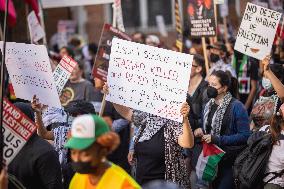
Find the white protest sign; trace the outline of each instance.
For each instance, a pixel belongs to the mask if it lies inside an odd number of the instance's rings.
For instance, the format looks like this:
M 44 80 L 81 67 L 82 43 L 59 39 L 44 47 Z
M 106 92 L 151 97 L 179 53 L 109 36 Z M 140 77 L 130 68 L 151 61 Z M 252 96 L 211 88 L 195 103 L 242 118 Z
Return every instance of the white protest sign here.
M 182 122 L 182 117 L 180 113 L 180 109 L 183 102 L 185 102 L 187 93 L 191 69 L 193 57 L 192 55 L 184 54 L 177 52 L 159 48 L 131 42 L 116 38 L 112 39 L 112 45 L 107 80 L 109 87 L 109 93 L 106 97 L 106 100 L 135 109 L 157 115 L 164 118 L 170 119 L 175 121 Z
M 248 3 L 239 29 L 234 49 L 242 53 L 260 60 L 264 59 L 268 55 L 270 54 L 272 45 L 274 40 L 276 31 L 281 17 L 281 13 L 262 7 L 256 5 L 251 3 Z
M 115 16 L 116 14 L 117 27 L 120 31 L 125 32 L 125 28 L 123 22 L 123 17 L 122 13 L 121 0 L 114 0 L 114 7 L 115 5 L 114 11 L 116 11 Z
M 27 18 L 28 22 L 29 31 L 30 31 L 31 40 L 34 42 L 36 42 L 43 38 L 45 35 L 45 33 L 38 20 L 34 11 L 32 11 L 28 16 Z
M 65 55 L 61 60 L 55 70 L 54 69 L 53 76 L 54 80 L 57 90 L 58 94 L 60 95 L 61 93 L 73 70 L 77 64 L 77 62 L 72 59 L 72 58 Z
M 61 106 L 59 98 L 53 78 L 52 73 L 49 57 L 48 56 L 46 47 L 43 45 L 26 44 L 20 43 L 7 42 L 6 47 L 6 59 L 5 63 L 17 98 L 19 98 L 31 101 L 34 95 L 36 95 L 42 103 L 51 107 L 56 107 L 60 108 Z M 3 43 L 4 42 L 0 42 L 0 47 L 2 51 Z
M 3 130 L 2 130 L 4 138 L 4 142 L 3 155 L 5 163 L 8 165 L 16 156 L 28 140 L 36 130 L 37 129 L 35 124 L 24 114 L 6 99 L 4 99 L 3 102 Z
M 42 5 L 44 9 L 51 8 L 69 7 L 76 6 L 85 6 L 89 5 L 104 4 L 112 3 L 115 1 L 113 0 L 42 0 Z

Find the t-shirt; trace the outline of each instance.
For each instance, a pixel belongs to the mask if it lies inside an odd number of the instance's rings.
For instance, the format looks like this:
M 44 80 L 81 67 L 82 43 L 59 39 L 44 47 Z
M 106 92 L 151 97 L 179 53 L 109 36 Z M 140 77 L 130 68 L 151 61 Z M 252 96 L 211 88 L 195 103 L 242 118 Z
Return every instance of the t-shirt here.
M 82 174 L 76 173 L 73 178 L 70 184 L 69 189 L 140 189 L 141 187 L 136 183 L 134 179 L 129 176 L 123 169 L 118 166 L 114 164 L 112 164 L 110 168 L 107 169 L 101 178 L 97 186 L 93 186 L 90 182 L 88 174 Z
M 30 139 L 15 158 L 8 167 L 8 173 L 13 175 L 28 189 L 63 189 L 62 183 L 62 179 L 61 174 L 60 165 L 57 154 L 51 145 L 46 141 L 35 134 Z M 17 188 L 9 181 L 9 189 L 15 189 Z
M 165 164 L 165 144 L 164 131 L 164 127 L 163 127 L 149 140 L 147 140 L 142 142 L 138 142 L 135 147 L 135 152 L 137 159 L 136 179 L 139 184 L 143 185 L 150 181 L 155 180 L 164 180 L 165 178 L 166 165 Z
M 74 100 L 80 100 L 93 101 L 94 99 L 95 94 L 94 93 L 94 88 L 91 82 L 88 81 L 84 79 L 82 79 L 82 81 L 78 83 L 71 83 L 69 80 L 66 84 L 60 96 L 60 100 L 62 105 L 64 106 L 68 105 L 68 103 Z

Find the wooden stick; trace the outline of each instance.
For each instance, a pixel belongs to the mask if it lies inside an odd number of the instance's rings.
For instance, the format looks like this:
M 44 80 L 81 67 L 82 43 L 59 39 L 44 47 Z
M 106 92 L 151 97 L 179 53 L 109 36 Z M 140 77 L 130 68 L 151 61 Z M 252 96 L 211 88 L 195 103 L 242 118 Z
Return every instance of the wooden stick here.
M 209 73 L 209 63 L 208 59 L 207 54 L 206 44 L 205 37 L 202 37 L 202 41 L 203 51 L 205 61 L 206 75 L 210 74 Z
M 106 94 L 104 94 L 103 99 L 101 104 L 101 108 L 99 114 L 100 117 L 102 117 L 105 109 L 106 102 L 105 98 L 106 100 Z
M 214 3 L 214 14 L 215 18 L 216 32 L 215 30 L 216 34 L 214 38 L 214 42 L 217 42 L 218 40 L 217 30 L 218 26 L 218 17 L 217 4 Z

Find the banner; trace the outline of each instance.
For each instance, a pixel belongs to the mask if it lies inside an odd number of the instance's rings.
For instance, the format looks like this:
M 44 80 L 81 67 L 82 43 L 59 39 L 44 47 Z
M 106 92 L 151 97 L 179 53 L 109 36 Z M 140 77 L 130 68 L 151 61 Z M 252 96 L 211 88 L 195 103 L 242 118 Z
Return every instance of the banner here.
M 44 9 L 51 8 L 69 7 L 76 6 L 85 6 L 89 5 L 104 4 L 112 3 L 115 1 L 113 0 L 42 0 L 42 5 Z
M 4 141 L 3 154 L 4 160 L 6 165 L 10 165 L 8 164 L 13 160 L 23 147 L 25 144 L 36 130 L 37 128 L 34 122 L 33 122 L 23 113 L 12 104 L 6 99 L 4 97 L 3 102 L 3 126 L 2 130 L 4 138 L 3 143 Z
M 275 34 L 281 17 L 281 13 L 250 3 L 248 3 L 237 35 L 236 43 L 234 49 L 242 53 L 260 60 L 264 59 L 268 55 L 270 55 L 272 44 L 274 40 Z
M 76 60 L 75 62 L 71 57 L 65 55 L 61 60 L 55 70 L 54 69 L 53 76 L 54 80 L 57 90 L 58 94 L 60 95 L 66 83 L 71 75 L 72 72 L 77 64 Z
M 32 42 L 37 42 L 45 36 L 45 33 L 39 22 L 37 17 L 34 11 L 32 11 L 28 16 L 27 18 L 29 30 L 30 31 L 30 35 Z
M 127 41 L 116 38 L 115 37 L 112 42 L 112 46 L 107 80 L 109 87 L 109 94 L 105 97 L 108 101 L 132 108 L 138 110 L 146 112 L 165 118 L 180 122 L 182 122 L 182 117 L 180 113 L 181 106 L 186 100 L 193 57 L 192 55 L 185 54 L 177 52 Z
M 11 42 L 7 42 L 6 51 L 6 59 L 5 63 L 17 98 L 25 99 L 26 100 L 31 101 L 34 95 L 36 95 L 42 103 L 51 107 L 56 107 L 60 108 L 61 106 L 56 88 L 52 74 L 51 66 L 46 47 L 43 45 L 37 45 Z M 3 42 L 0 42 L 0 47 L 2 51 L 3 46 Z
M 130 37 L 126 34 L 113 27 L 109 24 L 104 24 L 99 44 L 98 50 L 95 61 L 93 69 L 93 76 L 102 80 L 105 81 L 107 80 L 107 75 L 109 64 L 109 59 L 111 51 L 112 39 L 115 37 L 127 40 L 132 41 L 131 37 Z
M 216 26 L 214 10 L 214 4 L 213 0 L 199 1 L 201 0 L 189 0 L 188 11 L 189 16 L 189 20 L 190 36 L 193 37 L 200 37 L 215 36 L 216 34 Z

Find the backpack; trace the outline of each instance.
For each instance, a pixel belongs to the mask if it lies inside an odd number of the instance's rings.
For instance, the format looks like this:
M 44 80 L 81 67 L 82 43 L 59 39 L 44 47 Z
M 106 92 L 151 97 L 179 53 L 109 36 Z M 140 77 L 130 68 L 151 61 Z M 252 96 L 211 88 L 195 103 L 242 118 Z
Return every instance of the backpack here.
M 236 187 L 236 188 L 241 189 L 255 189 L 263 187 L 263 178 L 269 174 L 265 174 L 266 166 L 273 148 L 272 138 L 271 135 L 264 131 L 258 131 L 260 132 L 253 133 L 251 137 L 249 138 L 248 142 L 248 146 L 236 159 L 233 167 L 233 171 Z M 280 140 L 284 139 L 283 135 L 280 135 Z M 278 173 L 277 175 L 272 178 L 274 179 L 280 175 Z M 282 170 L 280 174 L 284 174 Z M 266 184 L 273 179 L 270 179 Z

